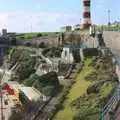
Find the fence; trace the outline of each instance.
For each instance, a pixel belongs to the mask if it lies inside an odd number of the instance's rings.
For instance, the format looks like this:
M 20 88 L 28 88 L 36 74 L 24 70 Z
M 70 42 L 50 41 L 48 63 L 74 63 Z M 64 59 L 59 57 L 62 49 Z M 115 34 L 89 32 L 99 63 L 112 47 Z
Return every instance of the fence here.
M 101 107 L 100 120 L 118 120 L 114 118 L 115 115 L 116 118 L 120 117 L 120 115 L 115 113 L 116 110 L 115 110 L 118 105 L 119 103 L 120 105 L 120 84 L 114 88 L 110 95 L 108 100 L 107 101 L 104 106 Z M 112 56 L 115 61 L 116 66 L 119 66 L 120 64 L 118 64 L 119 58 L 116 54 L 116 53 L 113 52 L 115 51 L 110 50 L 112 54 Z M 119 77 L 118 71 L 116 71 L 116 73 Z
M 110 26 L 99 26 L 94 29 L 97 31 L 101 31 L 99 32 L 108 31 L 120 31 L 120 26 L 114 25 L 115 26 L 112 25 Z
M 111 114 L 113 112 L 114 113 L 116 107 L 119 102 L 120 98 L 120 85 L 118 85 L 111 93 L 110 97 L 108 101 L 104 107 L 101 107 L 101 113 L 100 120 L 111 120 L 111 116 L 112 118 Z

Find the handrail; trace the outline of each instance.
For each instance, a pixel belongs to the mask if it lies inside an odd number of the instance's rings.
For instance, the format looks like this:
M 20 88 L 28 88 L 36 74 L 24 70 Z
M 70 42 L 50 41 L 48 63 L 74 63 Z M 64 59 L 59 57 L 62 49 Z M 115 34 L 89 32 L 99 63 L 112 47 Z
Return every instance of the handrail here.
M 118 85 L 115 90 L 112 94 L 112 95 L 105 106 L 103 107 L 101 115 L 102 116 L 102 120 L 104 120 L 104 116 L 105 118 L 106 113 L 114 109 L 119 101 L 120 99 L 120 85 Z

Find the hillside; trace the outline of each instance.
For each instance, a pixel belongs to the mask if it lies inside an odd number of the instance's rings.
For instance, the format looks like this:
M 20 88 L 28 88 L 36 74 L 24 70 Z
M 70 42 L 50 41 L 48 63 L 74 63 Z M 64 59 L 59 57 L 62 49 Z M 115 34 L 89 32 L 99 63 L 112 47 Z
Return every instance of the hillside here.
M 87 59 L 85 62 L 82 70 L 78 75 L 74 81 L 75 81 L 66 97 L 65 101 L 64 101 L 60 110 L 58 111 L 53 120 L 97 120 L 99 119 L 99 115 L 100 105 L 104 104 L 112 90 L 116 85 L 117 83 L 117 77 L 115 73 L 114 72 L 114 66 L 111 62 L 111 58 L 109 57 L 97 57 L 99 58 L 91 59 Z
M 35 32 L 31 33 L 23 33 L 23 35 L 22 36 L 18 36 L 17 39 L 17 40 L 22 39 L 30 39 L 39 37 L 44 36 L 49 36 L 56 35 L 60 32 Z

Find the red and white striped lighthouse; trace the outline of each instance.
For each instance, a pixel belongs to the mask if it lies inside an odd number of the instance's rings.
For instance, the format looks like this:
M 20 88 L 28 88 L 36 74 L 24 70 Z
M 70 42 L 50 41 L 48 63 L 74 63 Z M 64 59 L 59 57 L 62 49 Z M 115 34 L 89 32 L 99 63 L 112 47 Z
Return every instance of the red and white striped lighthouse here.
M 90 13 L 91 9 L 90 8 L 91 4 L 91 0 L 83 0 L 83 8 L 84 6 L 83 10 L 84 8 L 83 13 L 83 27 L 84 29 L 88 29 L 91 25 L 91 11 Z

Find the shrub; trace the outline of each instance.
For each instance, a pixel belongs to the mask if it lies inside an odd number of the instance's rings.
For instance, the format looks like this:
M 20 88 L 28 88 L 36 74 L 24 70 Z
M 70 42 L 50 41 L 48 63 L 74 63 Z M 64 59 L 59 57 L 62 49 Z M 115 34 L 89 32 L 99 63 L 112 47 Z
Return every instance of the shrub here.
M 38 33 L 37 36 L 37 37 L 41 37 L 42 35 L 42 33 Z
M 46 47 L 44 42 L 42 42 L 39 44 L 39 48 L 45 48 Z
M 29 42 L 25 42 L 24 45 L 29 47 L 33 45 Z
M 94 94 L 99 93 L 101 86 L 105 83 L 103 82 L 97 82 L 91 85 L 87 88 L 87 93 L 88 95 L 92 93 L 96 93 Z
M 94 72 L 88 74 L 85 78 L 86 80 L 91 81 L 97 81 L 98 73 L 96 71 L 92 71 Z
M 57 57 L 60 57 L 61 55 L 61 49 L 59 48 L 53 47 L 48 48 L 44 49 L 42 53 L 43 53 L 44 56 L 55 57 L 53 56 Z

